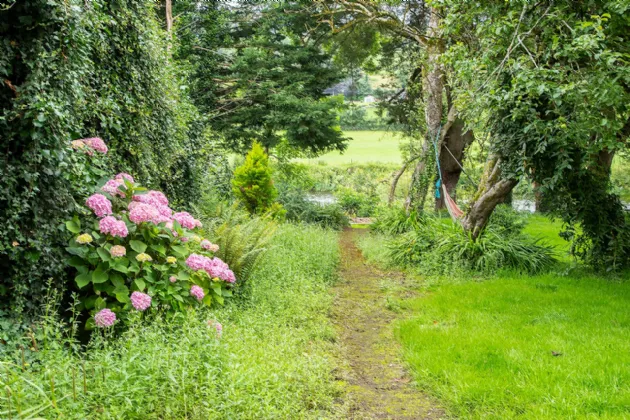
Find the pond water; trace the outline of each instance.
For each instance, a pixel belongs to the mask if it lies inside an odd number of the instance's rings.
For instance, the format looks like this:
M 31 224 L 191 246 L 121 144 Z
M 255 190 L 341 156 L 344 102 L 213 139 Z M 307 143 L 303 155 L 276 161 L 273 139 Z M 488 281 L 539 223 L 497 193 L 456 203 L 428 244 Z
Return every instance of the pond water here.
M 337 203 L 337 200 L 332 193 L 328 192 L 313 192 L 307 194 L 306 197 L 307 200 L 316 204 L 323 206 Z

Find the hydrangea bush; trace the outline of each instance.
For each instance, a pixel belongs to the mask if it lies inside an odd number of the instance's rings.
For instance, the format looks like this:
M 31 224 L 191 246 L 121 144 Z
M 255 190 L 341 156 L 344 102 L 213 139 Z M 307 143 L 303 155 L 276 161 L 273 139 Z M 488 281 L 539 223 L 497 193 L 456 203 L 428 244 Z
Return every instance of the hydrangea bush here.
M 181 310 L 190 305 L 202 305 L 223 304 L 224 298 L 232 295 L 231 287 L 237 280 L 227 264 L 214 255 L 218 250 L 218 246 L 202 237 L 201 222 L 186 212 L 175 212 L 170 208 L 168 199 L 161 191 L 148 191 L 140 185 L 129 174 L 121 173 L 108 181 L 85 201 L 87 217 L 81 218 L 77 215 L 71 220 L 66 222 L 66 227 L 73 235 L 68 244 L 68 264 L 78 270 L 74 281 L 80 292 L 82 308 L 90 311 L 92 315 L 86 327 L 109 327 L 129 311 L 146 311 L 159 306 L 171 311 Z

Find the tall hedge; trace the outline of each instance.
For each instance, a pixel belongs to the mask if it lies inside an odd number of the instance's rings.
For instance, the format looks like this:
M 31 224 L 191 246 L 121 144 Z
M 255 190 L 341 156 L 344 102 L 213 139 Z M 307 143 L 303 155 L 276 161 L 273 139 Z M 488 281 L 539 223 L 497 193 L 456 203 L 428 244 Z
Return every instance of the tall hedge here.
M 62 223 L 75 210 L 75 203 L 86 199 L 81 175 L 71 172 L 71 150 L 67 146 L 72 139 L 97 136 L 104 139 L 110 149 L 106 164 L 110 171 L 130 172 L 144 184 L 161 189 L 181 205 L 194 197 L 201 176 L 200 171 L 204 140 L 202 127 L 195 109 L 182 97 L 181 82 L 175 66 L 167 57 L 166 38 L 158 23 L 154 2 L 149 0 L 22 0 L 0 14 L 0 182 L 0 301 L 2 310 L 23 310 L 38 304 L 48 278 L 53 278 L 53 285 L 61 287 L 65 278 L 61 255 L 65 241 Z

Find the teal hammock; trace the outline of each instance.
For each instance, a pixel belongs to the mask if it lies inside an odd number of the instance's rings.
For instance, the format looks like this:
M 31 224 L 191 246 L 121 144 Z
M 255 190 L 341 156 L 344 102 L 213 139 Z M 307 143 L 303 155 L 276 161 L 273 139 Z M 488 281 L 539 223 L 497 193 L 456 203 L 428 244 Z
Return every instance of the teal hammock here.
M 456 222 L 460 222 L 462 217 L 464 216 L 464 212 L 459 208 L 457 204 L 448 193 L 446 187 L 443 183 L 439 157 L 438 144 L 437 144 L 440 137 L 441 128 L 441 125 L 438 130 L 437 134 L 433 142 L 436 158 L 437 167 L 438 171 L 438 179 L 436 183 L 435 197 L 439 199 L 443 193 L 444 198 L 444 202 L 447 209 L 452 219 Z

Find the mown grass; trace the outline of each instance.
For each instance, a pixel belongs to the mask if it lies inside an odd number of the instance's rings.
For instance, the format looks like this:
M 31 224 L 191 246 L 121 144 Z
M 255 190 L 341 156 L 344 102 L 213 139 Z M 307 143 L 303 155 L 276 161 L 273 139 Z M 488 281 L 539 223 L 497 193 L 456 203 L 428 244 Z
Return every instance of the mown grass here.
M 0 382 L 3 392 L 0 396 L 0 418 L 39 418 L 238 419 L 287 419 L 328 417 L 333 409 L 333 401 L 339 391 L 331 374 L 335 364 L 332 359 L 334 331 L 327 317 L 332 300 L 327 290 L 335 279 L 338 259 L 337 234 L 314 227 L 283 225 L 272 240 L 271 248 L 253 270 L 242 301 L 214 311 L 194 310 L 175 320 L 166 320 L 160 316 L 137 320 L 121 338 L 95 339 L 88 351 L 72 354 L 54 318 L 47 321 L 48 339 L 40 343 L 36 359 L 22 371 L 20 355 L 1 361 Z M 223 338 L 217 340 L 213 329 L 207 326 L 208 319 L 216 319 L 224 325 Z M 83 388 L 83 365 L 87 392 Z
M 466 277 L 434 279 L 421 279 L 423 284 L 421 297 L 400 302 L 400 307 L 407 310 L 408 317 L 397 323 L 396 333 L 403 346 L 405 357 L 420 387 L 439 398 L 454 417 L 475 419 L 541 419 L 598 418 L 613 419 L 630 418 L 630 313 L 627 309 L 630 304 L 630 282 L 597 276 L 580 267 L 567 270 L 568 264 L 561 262 L 553 272 L 534 276 L 503 272 L 485 279 Z M 541 235 L 559 250 L 567 251 L 567 243 L 557 236 L 560 224 L 537 215 L 529 217 L 525 232 L 530 234 Z M 383 238 L 376 236 L 361 242 L 364 252 L 374 261 L 384 261 Z
M 402 162 L 399 146 L 401 139 L 396 132 L 384 131 L 345 131 L 343 134 L 352 139 L 349 143 L 347 150 L 342 154 L 338 152 L 331 152 L 313 159 L 305 159 L 302 161 L 312 163 L 323 162 L 331 165 L 350 164 L 361 164 L 374 162 L 383 163 L 393 163 L 397 164 Z

